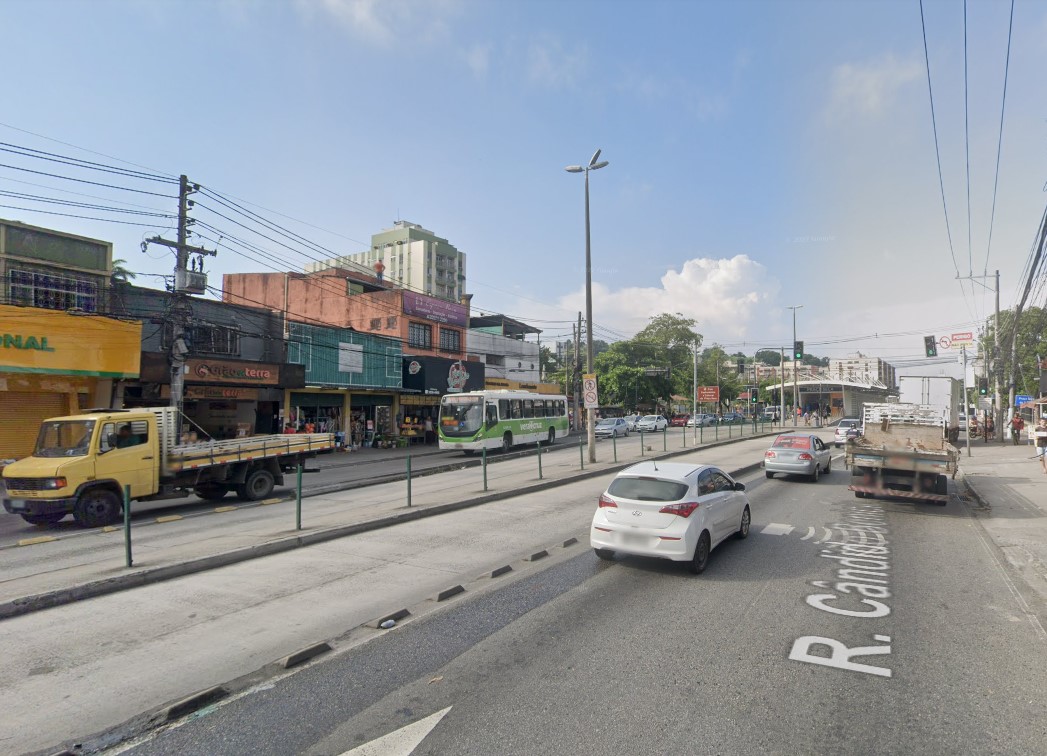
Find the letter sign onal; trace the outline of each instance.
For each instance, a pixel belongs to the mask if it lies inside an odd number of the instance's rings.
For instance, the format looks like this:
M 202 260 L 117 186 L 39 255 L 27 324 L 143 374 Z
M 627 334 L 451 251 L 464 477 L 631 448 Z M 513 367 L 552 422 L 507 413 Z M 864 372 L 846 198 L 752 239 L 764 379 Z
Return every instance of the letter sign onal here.
M 874 640 L 889 644 L 887 645 L 849 648 L 841 642 L 830 638 L 815 636 L 804 636 L 794 641 L 788 659 L 797 661 L 890 678 L 893 672 L 888 668 L 852 662 L 852 657 L 876 655 L 887 655 L 891 654 L 890 637 L 883 635 L 874 635 Z M 829 649 L 829 656 L 823 656 L 811 653 L 812 647 L 824 647 Z

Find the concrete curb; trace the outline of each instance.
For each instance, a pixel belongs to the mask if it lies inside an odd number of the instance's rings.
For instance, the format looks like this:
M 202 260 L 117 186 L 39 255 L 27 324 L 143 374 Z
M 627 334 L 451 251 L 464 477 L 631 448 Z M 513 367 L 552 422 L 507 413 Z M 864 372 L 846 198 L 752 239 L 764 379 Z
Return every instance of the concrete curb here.
M 58 606 L 189 575 L 344 537 L 380 529 L 424 518 L 478 506 L 509 496 L 527 495 L 618 472 L 642 460 L 633 461 L 615 464 L 595 470 L 588 469 L 558 480 L 545 480 L 508 491 L 491 492 L 465 500 L 423 508 L 402 509 L 394 514 L 367 521 L 274 540 L 265 543 L 155 568 L 147 568 L 140 571 L 37 594 L 16 598 L 0 603 L 0 621 Z M 774 435 L 777 431 L 756 436 L 746 436 L 678 450 L 657 453 L 647 459 L 669 458 L 728 444 Z M 761 466 L 759 462 L 730 472 L 734 477 L 747 474 Z
M 320 642 L 299 650 L 276 662 L 285 669 L 291 668 L 332 650 L 332 646 L 325 642 Z

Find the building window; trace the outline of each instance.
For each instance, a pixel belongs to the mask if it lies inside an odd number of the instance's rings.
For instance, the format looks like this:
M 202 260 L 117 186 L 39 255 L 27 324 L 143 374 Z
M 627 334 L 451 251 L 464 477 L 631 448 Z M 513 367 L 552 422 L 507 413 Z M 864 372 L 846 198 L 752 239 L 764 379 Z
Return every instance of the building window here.
M 397 316 L 389 316 L 386 320 L 386 325 L 387 329 L 391 329 L 396 328 L 397 324 Z
M 408 329 L 408 346 L 413 347 L 427 349 L 432 349 L 432 326 L 426 324 L 410 322 Z
M 377 330 L 381 329 L 382 321 L 380 317 L 378 318 L 372 318 L 370 321 L 370 330 Z
M 461 335 L 459 331 L 452 329 L 440 328 L 440 350 L 457 353 L 461 351 Z
M 185 338 L 192 353 L 204 355 L 240 356 L 240 334 L 236 329 L 222 326 L 206 325 L 193 325 L 185 329 Z M 164 350 L 170 349 L 173 339 L 173 327 L 172 323 L 166 323 L 164 327 L 162 343 Z
M 98 296 L 98 283 L 91 281 L 37 272 L 11 270 L 9 274 L 10 288 L 9 294 L 11 303 L 55 310 L 68 310 L 77 309 L 87 312 L 97 312 L 99 307 Z

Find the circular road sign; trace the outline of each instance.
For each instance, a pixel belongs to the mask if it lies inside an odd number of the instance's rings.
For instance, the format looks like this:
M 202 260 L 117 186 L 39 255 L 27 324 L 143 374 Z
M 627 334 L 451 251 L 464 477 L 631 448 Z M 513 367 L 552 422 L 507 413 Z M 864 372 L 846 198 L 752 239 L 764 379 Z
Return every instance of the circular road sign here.
M 949 349 L 952 344 L 951 338 L 947 336 L 941 336 L 938 341 L 940 347 L 944 349 Z

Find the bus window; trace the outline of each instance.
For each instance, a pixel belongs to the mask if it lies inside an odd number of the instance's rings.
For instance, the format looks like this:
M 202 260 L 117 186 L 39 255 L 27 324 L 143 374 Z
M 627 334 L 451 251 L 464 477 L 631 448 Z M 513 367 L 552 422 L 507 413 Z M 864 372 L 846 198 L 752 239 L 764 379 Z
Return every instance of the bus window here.
M 542 415 L 544 417 L 548 417 L 552 414 L 550 411 L 550 401 L 542 401 L 543 410 Z
M 519 419 L 523 417 L 521 404 L 521 400 L 517 399 L 513 399 L 511 402 L 511 419 Z
M 510 410 L 510 402 L 506 399 L 498 399 L 498 410 L 500 418 L 504 420 L 511 417 Z
M 488 428 L 494 427 L 498 422 L 498 412 L 495 404 L 490 403 L 486 405 L 486 424 Z
M 557 401 L 558 411 L 558 415 L 562 417 L 566 415 L 566 403 L 562 401 Z
M 533 418 L 534 414 L 533 401 L 531 400 L 523 400 L 523 418 Z

